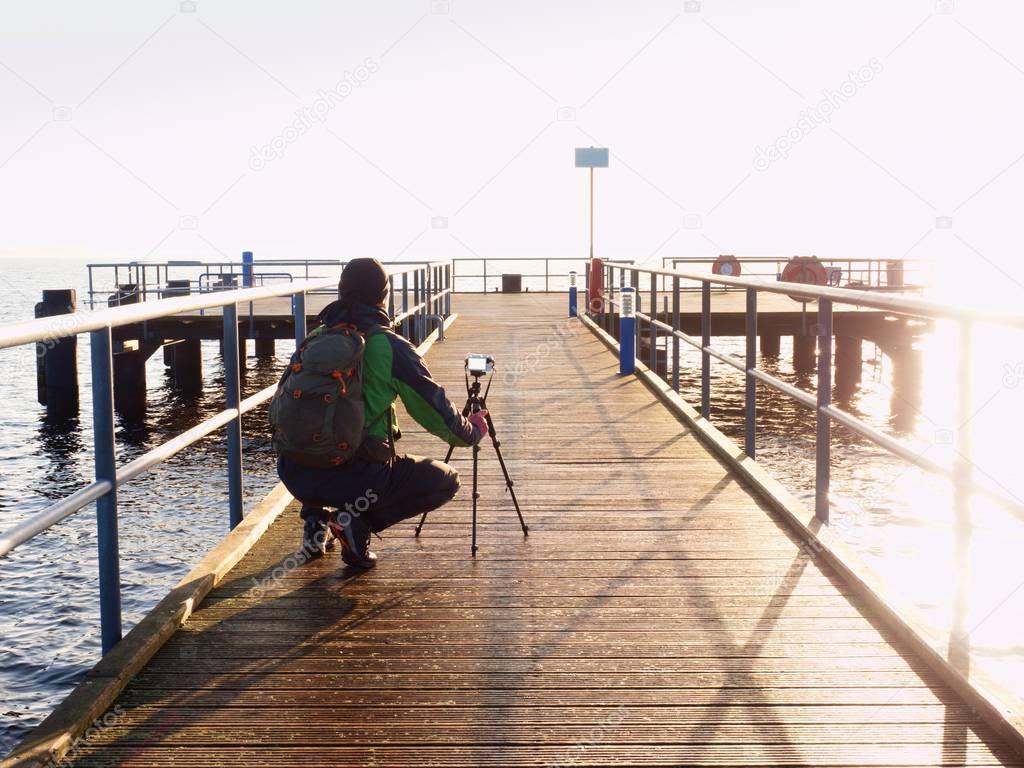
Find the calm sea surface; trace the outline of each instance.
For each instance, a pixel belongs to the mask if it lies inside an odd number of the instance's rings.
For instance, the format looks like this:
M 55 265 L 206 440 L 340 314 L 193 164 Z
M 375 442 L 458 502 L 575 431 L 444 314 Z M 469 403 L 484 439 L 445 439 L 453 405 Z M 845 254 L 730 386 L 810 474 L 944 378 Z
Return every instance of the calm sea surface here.
M 1024 519 L 986 499 L 974 499 L 967 524 L 956 518 L 950 484 L 907 466 L 838 426 L 833 433 L 833 526 L 905 600 L 915 605 L 935 627 L 970 648 L 973 661 L 1024 696 Z M 964 422 L 972 428 L 974 476 L 1011 498 L 1024 499 L 1019 443 L 1024 434 L 1024 347 L 1019 336 L 979 326 L 975 334 L 972 397 L 967 420 L 957 414 L 956 382 L 957 329 L 939 325 L 902 359 L 890 359 L 865 341 L 861 387 L 838 400 L 841 406 L 938 461 L 954 461 L 956 432 Z M 6 751 L 66 695 L 99 656 L 95 512 L 89 507 L 0 561 L 0 755 Z M 227 531 L 223 437 L 218 433 L 119 492 L 125 630 L 138 621 Z M 83 396 L 81 421 L 51 426 L 35 399 L 35 359 L 31 348 L 0 351 L 0 528 L 5 529 L 92 480 L 92 448 L 88 337 L 80 338 L 78 355 Z M 148 365 L 149 407 L 144 423 L 118 426 L 119 462 L 124 463 L 223 408 L 222 369 L 216 341 L 203 346 L 207 393 L 190 399 L 170 388 L 160 353 Z M 758 458 L 798 496 L 813 505 L 814 425 L 807 411 L 762 386 L 758 401 Z M 43 288 L 78 287 L 83 306 L 88 277 L 81 261 L 0 260 L 0 324 L 30 318 Z M 246 416 L 244 425 L 247 510 L 275 483 L 264 410 Z M 743 376 L 715 364 L 712 419 L 734 439 L 742 440 Z M 759 365 L 786 381 L 814 391 L 814 377 L 793 370 L 790 340 L 784 339 L 780 355 Z M 249 394 L 273 382 L 286 354 L 273 361 L 250 359 L 244 389 Z M 693 404 L 699 400 L 699 359 L 687 350 L 683 357 L 683 394 Z M 733 338 L 720 343 L 739 353 L 742 344 Z

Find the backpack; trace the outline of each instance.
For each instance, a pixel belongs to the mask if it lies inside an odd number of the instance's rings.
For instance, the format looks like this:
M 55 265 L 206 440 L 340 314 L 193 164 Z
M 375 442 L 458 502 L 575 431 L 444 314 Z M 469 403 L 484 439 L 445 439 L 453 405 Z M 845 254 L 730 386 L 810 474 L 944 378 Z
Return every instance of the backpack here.
M 273 431 L 273 446 L 278 455 L 302 465 L 325 468 L 338 466 L 354 456 L 362 443 L 365 433 L 365 415 L 362 394 L 363 357 L 366 344 L 366 337 L 352 325 L 342 324 L 334 326 L 320 326 L 306 337 L 294 355 L 280 382 L 269 407 L 269 416 Z

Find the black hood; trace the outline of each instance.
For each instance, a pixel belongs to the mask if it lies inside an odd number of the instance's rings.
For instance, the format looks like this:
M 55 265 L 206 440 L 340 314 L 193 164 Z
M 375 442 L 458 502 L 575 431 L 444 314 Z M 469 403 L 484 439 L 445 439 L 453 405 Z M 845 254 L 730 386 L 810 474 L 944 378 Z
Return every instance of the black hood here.
M 325 307 L 317 316 L 319 323 L 330 326 L 346 323 L 355 325 L 357 329 L 364 333 L 374 326 L 380 326 L 390 330 L 392 326 L 392 321 L 386 310 L 382 307 L 347 301 L 342 299 L 333 302 Z

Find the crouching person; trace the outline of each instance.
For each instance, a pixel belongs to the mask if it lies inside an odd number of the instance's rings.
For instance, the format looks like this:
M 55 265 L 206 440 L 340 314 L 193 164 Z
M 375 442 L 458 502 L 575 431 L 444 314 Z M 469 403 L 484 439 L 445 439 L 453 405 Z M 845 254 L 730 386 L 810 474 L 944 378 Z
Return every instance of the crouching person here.
M 396 453 L 394 445 L 401 435 L 395 415 L 395 400 L 400 397 L 407 411 L 421 426 L 450 445 L 468 448 L 487 435 L 486 411 L 465 416 L 451 404 L 410 342 L 392 332 L 393 322 L 386 310 L 389 285 L 387 272 L 376 259 L 353 259 L 343 270 L 339 284 L 339 298 L 318 315 L 319 325 L 310 333 L 293 356 L 269 408 L 280 478 L 292 495 L 302 503 L 302 550 L 309 559 L 325 554 L 331 532 L 341 543 L 343 562 L 355 567 L 373 568 L 377 556 L 369 550 L 370 536 L 400 521 L 440 507 L 453 498 L 460 486 L 457 472 L 445 463 L 423 457 Z

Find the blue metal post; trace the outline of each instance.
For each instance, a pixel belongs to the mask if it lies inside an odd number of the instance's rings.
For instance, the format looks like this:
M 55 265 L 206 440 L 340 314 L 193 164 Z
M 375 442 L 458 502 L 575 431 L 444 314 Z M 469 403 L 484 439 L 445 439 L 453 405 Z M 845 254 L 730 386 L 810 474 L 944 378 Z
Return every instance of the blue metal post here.
M 635 370 L 635 356 L 636 350 L 635 287 L 621 287 L 619 295 L 620 343 L 620 356 L 619 371 L 620 375 L 626 375 L 633 374 Z
M 570 271 L 569 276 L 569 317 L 578 317 L 577 281 L 577 271 Z
M 672 282 L 672 326 L 673 330 L 672 345 L 672 382 L 673 390 L 678 393 L 680 390 L 680 340 L 677 334 L 680 329 L 680 281 L 679 277 L 673 277 Z
M 223 307 L 224 364 L 226 408 L 235 410 L 240 407 L 241 398 L 238 347 L 239 342 L 238 333 L 237 304 L 230 304 Z M 227 454 L 229 497 L 229 524 L 232 529 L 242 521 L 243 500 L 242 495 L 242 452 L 241 419 L 240 413 L 227 424 Z
M 249 251 L 242 252 L 243 274 L 243 286 L 247 288 L 253 286 L 253 260 L 254 262 L 253 252 Z
M 745 454 L 751 458 L 755 458 L 756 414 L 756 380 L 752 372 L 757 363 L 756 353 L 757 347 L 757 291 L 753 288 L 746 288 L 746 359 L 745 363 L 746 373 L 745 408 Z
M 706 351 L 710 346 L 711 285 L 709 281 L 703 280 L 701 287 L 702 302 L 701 317 L 701 335 L 702 341 L 701 370 L 701 416 L 706 419 L 710 419 L 710 382 L 711 360 L 710 353 Z
M 112 359 L 112 334 L 109 327 L 91 332 L 91 361 L 93 396 L 94 457 L 96 481 L 108 481 L 112 488 L 96 502 L 97 518 L 100 608 L 102 653 L 106 654 L 122 637 L 117 491 L 116 486 L 116 459 Z
M 295 339 L 297 348 L 299 347 L 307 334 L 306 323 L 305 296 L 305 292 L 299 292 L 292 295 L 292 307 Z
M 815 511 L 818 519 L 827 523 L 829 519 L 830 461 L 831 417 L 824 411 L 831 403 L 832 375 L 832 303 L 830 299 L 820 298 L 818 304 L 818 314 L 817 329 L 819 351 L 817 379 L 816 449 Z

